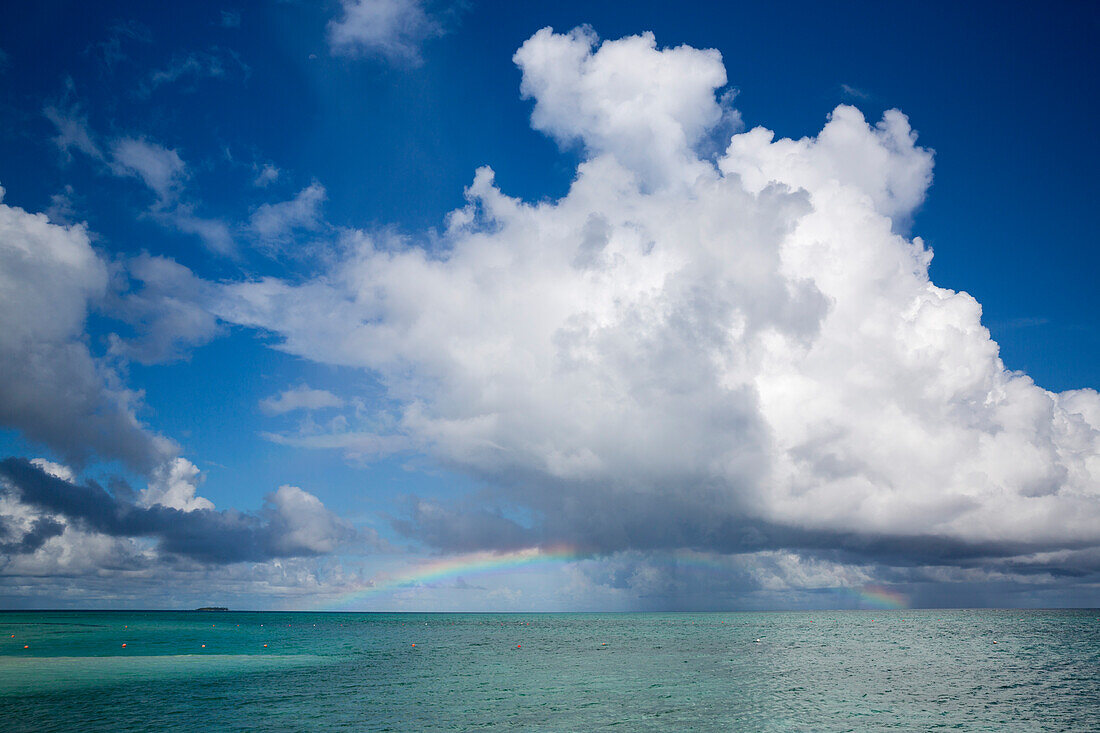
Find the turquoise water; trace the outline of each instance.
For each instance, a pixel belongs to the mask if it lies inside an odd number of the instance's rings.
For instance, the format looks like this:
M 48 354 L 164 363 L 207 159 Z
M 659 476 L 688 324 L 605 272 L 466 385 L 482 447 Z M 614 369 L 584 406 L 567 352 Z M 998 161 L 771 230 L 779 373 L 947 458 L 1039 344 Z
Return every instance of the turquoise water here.
M 1100 612 L 1096 611 L 905 611 L 677 614 L 364 614 L 177 612 L 0 612 L 0 731 L 271 730 L 668 730 L 823 731 L 909 730 L 1100 730 Z

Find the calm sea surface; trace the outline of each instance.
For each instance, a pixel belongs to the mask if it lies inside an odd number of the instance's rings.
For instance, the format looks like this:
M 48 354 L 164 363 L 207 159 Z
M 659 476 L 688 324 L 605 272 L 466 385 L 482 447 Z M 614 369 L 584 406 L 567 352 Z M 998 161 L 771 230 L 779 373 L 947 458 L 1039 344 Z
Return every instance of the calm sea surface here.
M 1100 731 L 1100 611 L 993 611 L 983 610 L 677 614 L 356 614 L 196 612 L 0 612 L 0 731 L 288 730 L 616 730 L 855 731 L 879 730 Z

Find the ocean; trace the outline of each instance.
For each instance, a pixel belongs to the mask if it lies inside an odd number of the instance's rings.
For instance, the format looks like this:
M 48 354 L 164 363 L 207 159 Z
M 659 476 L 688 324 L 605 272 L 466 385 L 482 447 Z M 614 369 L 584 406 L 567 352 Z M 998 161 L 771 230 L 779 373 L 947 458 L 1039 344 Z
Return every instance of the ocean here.
M 877 730 L 1100 731 L 1100 610 L 896 610 L 751 613 L 537 614 L 441 614 L 222 612 L 0 612 L 0 731 L 304 730 L 395 731 L 514 730 L 547 731 L 872 731 Z

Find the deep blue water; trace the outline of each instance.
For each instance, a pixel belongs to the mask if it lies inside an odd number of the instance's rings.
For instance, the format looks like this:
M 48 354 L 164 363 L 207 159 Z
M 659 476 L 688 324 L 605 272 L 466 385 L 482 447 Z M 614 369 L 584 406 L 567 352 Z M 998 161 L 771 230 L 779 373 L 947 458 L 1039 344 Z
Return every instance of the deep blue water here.
M 0 612 L 0 731 L 285 730 L 614 730 L 862 731 L 873 730 L 1100 731 L 1100 611 L 907 610 L 771 613 L 655 614 L 377 614 L 190 612 Z

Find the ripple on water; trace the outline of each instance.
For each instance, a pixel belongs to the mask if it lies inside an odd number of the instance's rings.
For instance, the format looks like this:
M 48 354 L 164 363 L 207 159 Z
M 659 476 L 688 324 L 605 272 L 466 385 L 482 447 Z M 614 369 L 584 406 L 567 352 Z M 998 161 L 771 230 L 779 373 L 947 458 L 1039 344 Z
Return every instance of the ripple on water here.
M 72 657 L 62 656 L 17 658 L 0 656 L 0 697 L 20 696 L 29 694 L 93 688 L 136 682 L 142 683 L 226 676 L 322 664 L 332 659 L 310 655 L 283 655 L 205 654 L 201 655 L 184 655 Z
M 1100 730 L 1100 613 L 1093 611 L 911 611 L 822 613 L 453 615 L 405 614 L 36 614 L 0 614 L 0 730 L 298 729 L 337 730 L 593 730 L 597 729 L 797 731 L 908 730 Z M 57 634 L 34 621 L 99 624 L 94 633 Z

